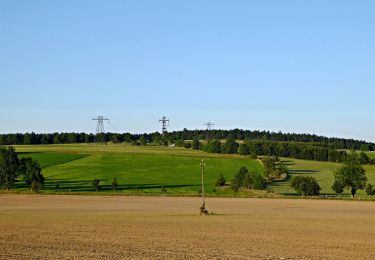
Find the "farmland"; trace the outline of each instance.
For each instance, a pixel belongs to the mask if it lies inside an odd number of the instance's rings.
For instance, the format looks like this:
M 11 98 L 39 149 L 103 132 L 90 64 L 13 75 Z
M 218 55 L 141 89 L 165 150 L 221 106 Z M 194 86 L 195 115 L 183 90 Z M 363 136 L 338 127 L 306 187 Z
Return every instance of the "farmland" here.
M 284 158 L 284 162 L 288 165 L 289 177 L 288 181 L 284 182 L 274 183 L 271 187 L 272 190 L 277 193 L 288 194 L 292 195 L 296 193 L 290 186 L 291 179 L 295 176 L 301 175 L 308 176 L 312 176 L 316 178 L 322 188 L 321 193 L 324 194 L 332 195 L 334 194 L 331 188 L 334 181 L 333 173 L 342 165 L 338 163 L 313 161 Z M 366 174 L 369 183 L 375 184 L 375 165 L 365 165 Z M 367 196 L 364 190 L 359 190 L 356 196 L 363 198 L 372 198 L 371 196 Z M 350 195 L 347 190 L 343 195 L 349 197 Z
M 114 177 L 118 178 L 119 187 L 116 191 L 117 194 L 133 194 L 154 195 L 163 193 L 162 188 L 166 189 L 166 195 L 188 195 L 197 196 L 200 188 L 200 162 L 203 158 L 206 162 L 205 181 L 205 188 L 208 195 L 215 196 L 253 196 L 254 194 L 235 193 L 228 189 L 214 189 L 214 182 L 221 173 L 229 182 L 241 166 L 246 166 L 249 170 L 262 173 L 263 169 L 259 161 L 236 155 L 226 155 L 207 153 L 190 149 L 172 147 L 142 146 L 79 144 L 67 145 L 46 145 L 16 146 L 16 150 L 20 153 L 20 157 L 31 157 L 37 160 L 41 164 L 46 181 L 41 192 L 94 192 L 91 182 L 94 178 L 101 179 L 102 192 L 112 192 L 111 183 Z M 284 163 L 288 166 L 289 177 L 286 181 L 273 183 L 268 189 L 275 194 L 295 196 L 295 192 L 290 186 L 290 182 L 293 176 L 302 175 L 315 176 L 322 188 L 322 194 L 334 195 L 331 187 L 333 180 L 333 172 L 341 166 L 337 163 L 313 161 L 283 158 Z M 375 184 L 375 165 L 365 165 L 368 182 Z M 15 191 L 27 191 L 28 189 L 22 182 L 18 182 Z M 364 191 L 358 191 L 358 197 L 365 198 L 373 198 L 367 196 Z M 349 197 L 348 190 L 342 196 Z M 255 194 L 264 197 L 265 193 Z
M 66 259 L 78 258 L 83 259 L 138 259 L 142 258 L 165 259 L 300 259 L 374 259 L 375 211 L 372 202 L 351 201 L 266 199 L 216 198 L 207 198 L 207 207 L 218 214 L 210 216 L 198 216 L 199 198 L 149 197 L 118 196 L 6 195 L 0 196 L 0 259 L 36 259 L 43 258 Z
M 16 147 L 23 157 L 29 156 L 38 160 L 43 168 L 43 174 L 46 178 L 46 182 L 43 187 L 43 192 L 90 192 L 94 191 L 91 183 L 94 178 L 101 179 L 102 192 L 112 191 L 111 184 L 114 177 L 118 178 L 119 187 L 117 193 L 143 193 L 156 194 L 162 192 L 162 188 L 166 189 L 168 194 L 183 195 L 197 195 L 200 188 L 201 176 L 200 162 L 203 158 L 206 163 L 205 177 L 207 193 L 213 193 L 215 179 L 222 173 L 229 181 L 240 167 L 245 166 L 250 170 L 257 172 L 262 172 L 262 165 L 257 161 L 235 156 L 207 154 L 203 152 L 188 150 L 183 148 L 155 147 L 138 147 L 115 145 L 59 145 L 51 146 L 22 146 Z M 16 189 L 21 190 L 28 190 L 19 182 Z M 219 190 L 215 193 L 228 193 Z

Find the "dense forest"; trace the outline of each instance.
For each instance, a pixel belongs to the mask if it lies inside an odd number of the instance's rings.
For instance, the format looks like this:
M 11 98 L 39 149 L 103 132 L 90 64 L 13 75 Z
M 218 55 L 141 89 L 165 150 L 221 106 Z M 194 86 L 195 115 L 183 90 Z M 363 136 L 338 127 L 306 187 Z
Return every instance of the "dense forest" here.
M 182 140 L 190 140 L 197 139 L 201 140 L 218 139 L 230 139 L 250 141 L 296 142 L 315 144 L 321 147 L 326 147 L 334 149 L 351 149 L 369 151 L 375 151 L 375 144 L 359 140 L 339 138 L 327 137 L 309 134 L 283 133 L 279 132 L 259 131 L 254 131 L 237 129 L 229 130 L 213 130 L 209 131 L 203 130 L 189 130 L 185 129 L 181 131 L 168 132 L 163 135 L 157 132 L 145 134 L 117 133 L 107 133 L 97 136 L 93 134 L 81 133 L 47 133 L 43 134 L 37 133 L 32 133 L 0 134 L 0 145 L 40 144 L 53 144 L 76 143 L 110 142 L 119 143 L 125 142 L 130 143 L 135 143 L 140 142 L 143 144 L 172 144 Z

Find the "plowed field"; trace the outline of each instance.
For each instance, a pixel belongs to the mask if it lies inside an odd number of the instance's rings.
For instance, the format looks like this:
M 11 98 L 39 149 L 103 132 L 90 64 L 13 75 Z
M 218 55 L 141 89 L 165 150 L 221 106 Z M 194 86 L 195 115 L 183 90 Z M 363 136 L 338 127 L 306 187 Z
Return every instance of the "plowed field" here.
M 226 259 L 375 259 L 375 206 L 374 202 L 309 200 L 214 198 L 207 198 L 207 208 L 217 214 L 209 216 L 200 216 L 198 213 L 201 202 L 199 198 L 99 196 L 27 195 L 0 195 L 0 259 L 73 259 L 120 259 L 124 258 L 189 259 L 215 258 Z

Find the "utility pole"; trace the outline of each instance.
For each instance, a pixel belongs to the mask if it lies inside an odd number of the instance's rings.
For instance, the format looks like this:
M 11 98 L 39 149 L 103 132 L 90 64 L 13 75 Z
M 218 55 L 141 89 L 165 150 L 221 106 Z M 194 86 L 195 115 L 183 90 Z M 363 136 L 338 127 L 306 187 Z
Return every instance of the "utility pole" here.
M 205 198 L 204 183 L 204 172 L 206 164 L 203 159 L 200 164 L 201 168 L 201 178 L 202 182 L 201 180 L 202 184 L 202 207 L 205 208 Z
M 162 119 L 158 119 L 160 120 L 158 121 L 162 123 L 162 134 L 164 135 L 167 131 L 167 127 L 169 124 L 170 120 L 165 117 L 167 116 L 163 116 Z
M 98 116 L 98 117 L 91 119 L 97 121 L 96 132 L 96 138 L 101 137 L 100 139 L 101 143 L 103 143 L 104 135 L 105 132 L 104 127 L 104 121 L 109 121 L 109 119 L 102 116 Z
M 212 128 L 214 125 L 214 123 L 210 122 L 208 122 L 203 125 L 207 126 L 206 133 L 206 140 L 210 140 L 211 136 L 211 132 Z

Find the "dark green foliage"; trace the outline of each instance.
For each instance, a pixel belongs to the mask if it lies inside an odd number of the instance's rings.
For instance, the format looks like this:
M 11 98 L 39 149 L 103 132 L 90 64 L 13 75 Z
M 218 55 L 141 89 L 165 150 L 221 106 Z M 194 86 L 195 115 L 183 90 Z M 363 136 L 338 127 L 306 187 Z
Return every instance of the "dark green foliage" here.
M 210 141 L 204 146 L 203 151 L 211 153 L 221 153 L 221 144 L 220 140 L 212 140 Z
M 331 188 L 332 188 L 332 189 L 336 194 L 340 194 L 343 193 L 343 192 L 345 188 L 345 187 L 344 183 L 340 180 L 335 180 Z
M 141 144 L 139 145 L 146 146 L 147 144 L 147 140 L 143 134 L 139 139 L 138 142 Z
M 96 191 L 101 190 L 100 180 L 95 178 L 92 183 L 92 185 L 95 189 Z
M 113 134 L 112 138 L 111 136 L 111 141 L 116 144 L 119 143 L 121 143 L 120 139 L 118 134 Z
M 262 190 L 266 189 L 267 185 L 266 181 L 265 180 L 262 175 L 258 174 L 253 174 L 253 178 L 252 179 L 253 183 L 253 187 L 252 188 L 256 190 Z
M 200 144 L 199 139 L 195 138 L 194 138 L 192 142 L 192 149 L 196 150 L 200 150 Z
M 344 164 L 334 175 L 335 181 L 341 182 L 346 188 L 349 188 L 353 198 L 355 195 L 357 190 L 362 190 L 365 188 L 367 180 L 364 169 L 361 164 L 359 156 L 357 153 L 352 153 L 348 155 Z
M 185 143 L 184 140 L 177 140 L 175 143 L 176 146 L 179 147 L 183 147 Z
M 359 154 L 359 159 L 360 163 L 364 165 L 364 164 L 368 164 L 370 160 L 370 159 L 367 155 L 366 153 L 362 152 Z
M 113 182 L 112 180 L 111 186 L 114 191 L 116 191 L 116 190 L 119 185 L 118 184 L 117 177 L 114 177 Z
M 226 181 L 223 175 L 224 174 L 220 174 L 219 178 L 216 180 L 215 185 L 216 187 L 223 186 L 225 185 Z
M 366 194 L 370 196 L 375 195 L 375 190 L 373 185 L 371 184 L 367 184 L 366 187 L 365 192 L 366 190 Z
M 8 147 L 10 148 L 0 148 L 0 186 L 3 186 L 8 190 L 12 188 L 17 177 L 18 177 L 20 169 L 20 163 L 14 148 L 12 147 Z
M 183 148 L 190 149 L 192 145 L 191 144 L 190 142 L 185 142 L 183 146 L 185 147 Z
M 22 176 L 22 180 L 34 190 L 36 190 L 32 187 L 37 187 L 36 191 L 40 189 L 41 186 L 44 182 L 44 178 L 41 172 L 41 168 L 38 162 L 30 158 L 23 158 L 19 161 L 18 156 L 13 147 L 7 148 L 0 148 L 0 185 L 5 187 L 8 190 L 13 187 L 17 177 Z M 37 182 L 38 186 L 35 186 Z
M 241 167 L 237 173 L 234 177 L 234 181 L 238 183 L 240 187 L 243 186 L 243 181 L 245 177 L 248 172 L 248 169 L 245 167 Z
M 228 138 L 226 142 L 225 143 L 221 145 L 221 153 L 228 154 L 236 154 L 238 149 L 239 145 L 235 140 L 234 138 Z
M 250 154 L 250 152 L 247 145 L 243 144 L 240 144 L 238 148 L 238 154 L 241 155 L 245 155 L 243 156 L 248 155 Z
M 44 178 L 41 172 L 41 168 L 38 162 L 30 158 L 22 158 L 20 161 L 20 174 L 22 175 L 22 179 L 26 184 L 30 186 L 33 191 L 33 183 L 36 182 L 39 184 L 38 189 L 39 190 L 45 179 Z
M 320 146 L 319 144 L 311 143 L 280 142 L 262 141 L 246 141 L 239 146 L 238 153 L 241 155 L 247 155 L 251 154 L 271 156 L 289 157 L 299 159 L 322 161 L 340 162 L 344 160 L 346 156 L 346 151 L 338 151 L 332 148 L 328 147 Z
M 254 160 L 258 158 L 258 157 L 255 151 L 252 151 L 250 155 L 250 158 Z
M 316 179 L 312 177 L 308 176 L 298 176 L 294 177 L 291 183 L 291 186 L 299 193 L 305 196 L 315 196 L 320 194 L 321 189 Z
M 360 150 L 363 151 L 369 151 L 370 149 L 370 145 L 368 144 L 363 144 L 360 146 Z
M 67 136 L 67 142 L 70 143 L 78 143 L 78 138 L 79 136 L 77 134 L 73 133 L 69 133 Z
M 373 158 L 369 160 L 369 164 L 374 165 L 375 163 L 375 158 Z
M 151 139 L 153 144 L 156 145 L 162 145 L 162 135 L 161 137 L 160 133 L 154 133 L 156 134 L 152 135 Z
M 252 189 L 253 187 L 253 175 L 248 173 L 244 176 L 244 180 L 243 178 L 241 186 L 244 188 L 248 189 Z
M 106 144 L 107 140 L 107 135 L 104 133 L 99 133 L 95 135 L 94 142 L 104 144 Z M 63 143 L 67 143 L 67 141 L 65 140 L 59 142 Z
M 264 178 L 261 174 L 253 172 L 249 172 L 246 167 L 241 167 L 238 172 L 234 177 L 234 178 L 231 183 L 231 189 L 236 192 L 242 187 L 247 189 L 251 189 L 262 190 L 266 188 L 266 182 Z
M 231 130 L 213 130 L 209 132 L 212 139 L 226 139 L 231 138 L 239 140 L 251 140 L 262 143 L 265 142 L 281 143 L 285 142 L 292 143 L 313 143 L 318 146 L 330 148 L 328 152 L 338 149 L 351 149 L 367 151 L 371 151 L 375 150 L 375 144 L 351 139 L 333 138 L 308 134 L 302 134 L 260 131 L 255 131 L 236 129 Z M 72 142 L 83 143 L 94 142 L 94 135 L 83 133 L 59 133 L 43 134 L 29 133 L 21 134 L 0 134 L 0 145 L 41 144 L 64 143 Z M 166 140 L 177 140 L 181 139 L 185 140 L 204 139 L 207 130 L 189 130 L 185 129 L 182 131 L 170 132 L 165 134 Z M 119 142 L 125 142 L 130 143 L 135 140 L 139 139 L 141 135 L 137 134 L 123 133 L 105 133 L 105 140 L 113 140 L 113 136 L 116 135 Z M 147 140 L 156 144 L 161 144 L 161 133 L 155 132 L 156 133 L 144 134 Z M 272 150 L 268 149 L 262 144 L 265 153 L 255 152 L 259 155 L 274 155 Z M 334 157 L 338 154 L 332 154 L 329 161 L 337 161 Z M 245 155 L 249 155 L 252 151 L 247 151 Z M 293 152 L 292 148 L 289 152 Z M 284 157 L 286 155 L 278 155 Z
M 241 167 L 238 172 L 234 175 L 234 179 L 231 182 L 230 186 L 233 191 L 238 192 L 238 191 L 242 186 L 243 188 L 243 184 L 246 174 L 248 173 L 248 169 L 245 167 Z
M 252 155 L 252 159 L 257 155 L 276 156 L 300 159 L 321 161 L 344 162 L 346 155 L 346 151 L 339 151 L 336 149 L 351 149 L 367 151 L 375 151 L 375 144 L 351 139 L 333 138 L 307 134 L 297 134 L 291 133 L 285 134 L 280 132 L 254 131 L 236 129 L 231 130 L 213 130 L 209 132 L 212 139 L 230 139 L 231 141 L 222 145 L 217 142 L 209 144 L 205 149 L 203 143 L 199 143 L 199 149 L 196 140 L 192 145 L 193 149 L 197 149 L 217 153 L 237 153 L 241 155 Z M 189 130 L 185 129 L 182 131 L 178 131 L 166 133 L 163 136 L 157 132 L 148 134 L 112 133 L 106 133 L 96 136 L 92 134 L 80 133 L 62 133 L 40 134 L 33 133 L 17 134 L 0 134 L 0 145 L 27 144 L 42 144 L 85 143 L 90 143 L 95 142 L 104 143 L 108 140 L 117 143 L 127 142 L 133 145 L 146 144 L 143 142 L 137 142 L 143 135 L 148 142 L 157 145 L 165 145 L 176 142 L 176 140 L 195 140 L 204 139 L 207 130 Z M 246 140 L 243 144 L 239 145 L 233 140 Z M 371 159 L 368 163 L 375 164 L 375 159 Z M 234 152 L 236 146 L 239 148 Z
M 40 182 L 36 181 L 38 180 L 33 180 L 31 184 L 31 190 L 37 192 L 39 192 L 39 190 L 41 186 Z
M 135 140 L 131 142 L 131 145 L 134 146 L 138 146 L 141 144 L 137 141 Z
M 275 163 L 276 165 L 276 159 L 271 157 L 267 157 L 269 156 L 262 158 L 262 162 L 264 166 L 264 172 L 266 177 L 268 177 L 272 175 L 275 172 L 276 168 Z
M 230 184 L 230 187 L 233 191 L 238 192 L 241 187 L 241 184 L 239 183 L 234 178 Z

